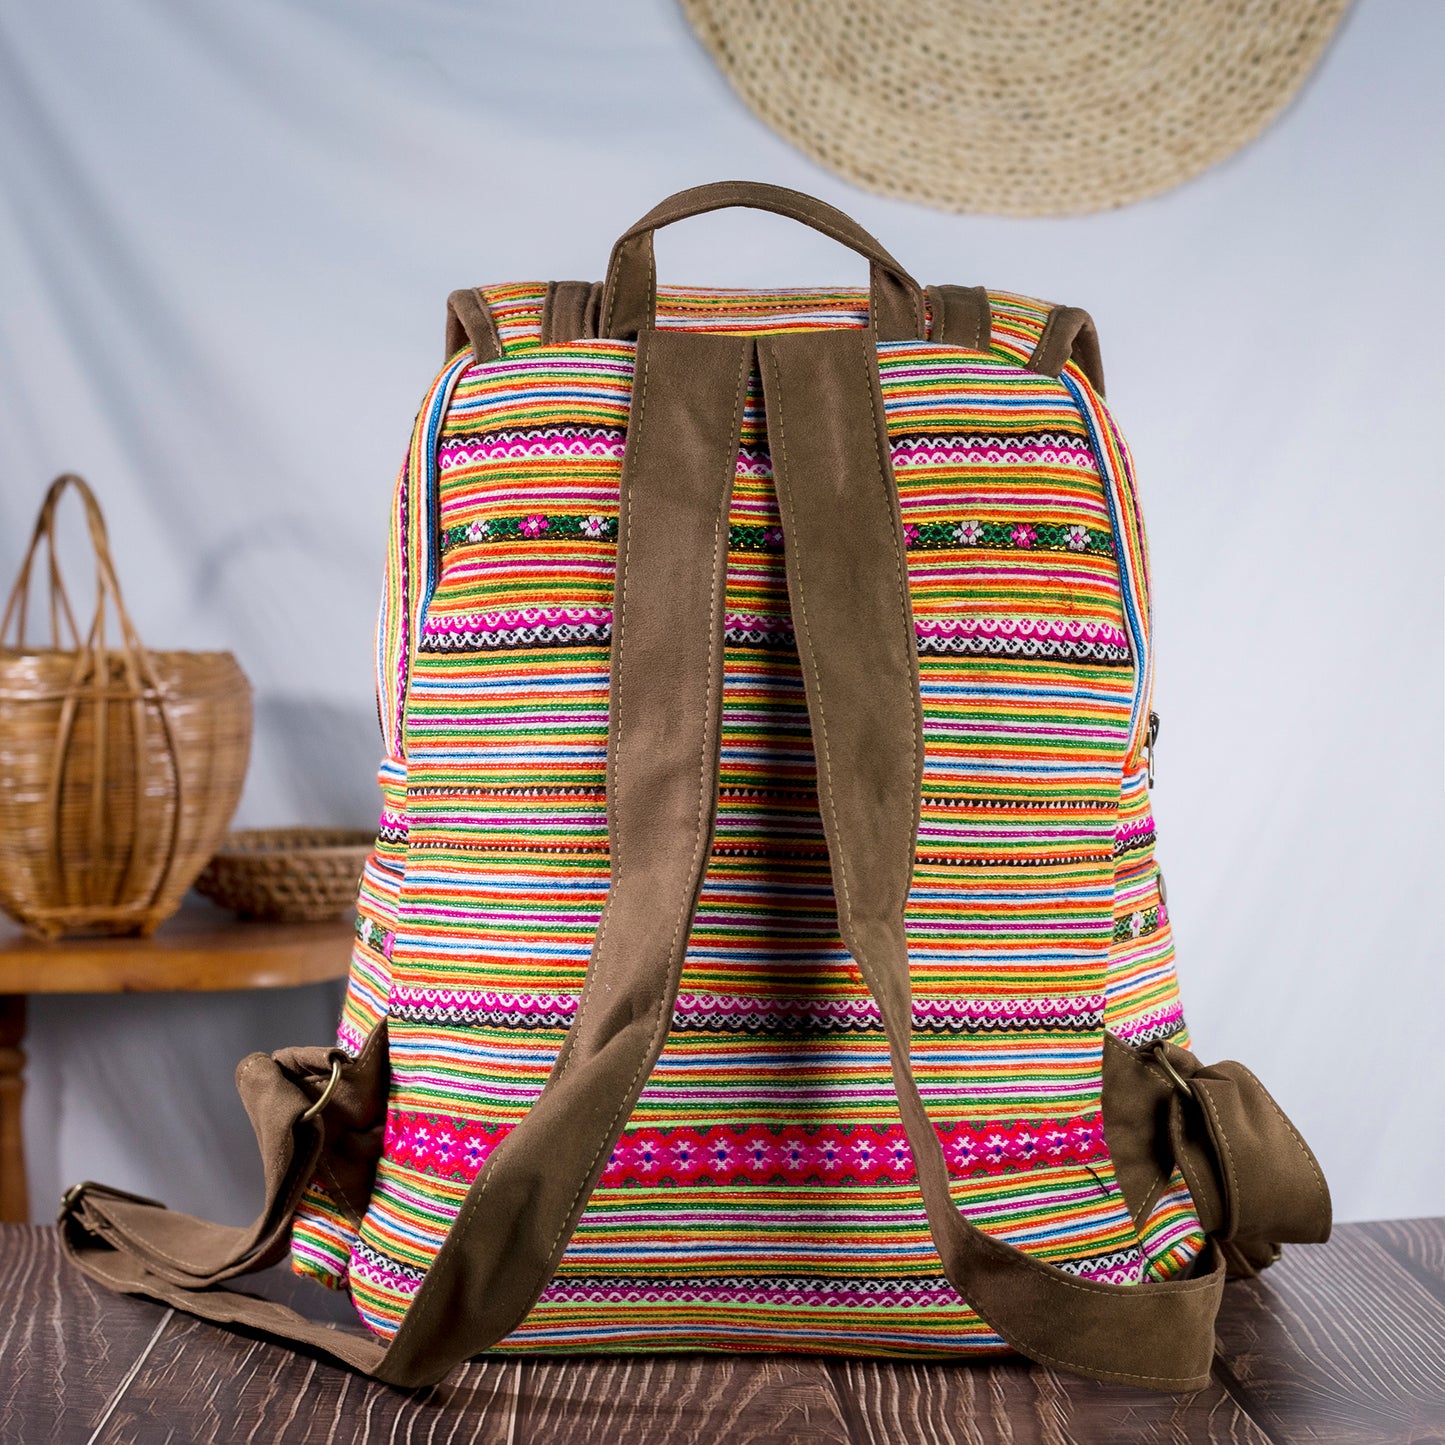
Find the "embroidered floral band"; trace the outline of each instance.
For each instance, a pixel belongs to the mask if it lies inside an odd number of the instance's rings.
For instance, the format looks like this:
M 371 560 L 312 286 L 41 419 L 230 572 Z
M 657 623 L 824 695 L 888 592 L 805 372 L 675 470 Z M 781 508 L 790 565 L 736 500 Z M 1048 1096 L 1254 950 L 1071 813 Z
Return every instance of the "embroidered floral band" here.
M 602 1185 L 768 1184 L 772 1183 L 869 1184 L 890 1179 L 902 1183 L 915 1179 L 914 1162 L 901 1125 L 770 1129 L 761 1125 L 748 1128 L 661 1129 L 627 1128 L 614 1149 L 602 1177 Z M 1104 1160 L 1106 1152 L 1101 1114 L 1095 1113 L 1061 1120 L 1035 1120 L 936 1125 L 951 1174 L 960 1178 L 1058 1165 L 1082 1167 Z M 470 1182 L 512 1125 L 482 1123 L 417 1112 L 392 1112 L 386 1121 L 386 1157 L 424 1173 Z
M 903 530 L 907 550 L 938 550 L 969 547 L 997 550 L 1067 551 L 1113 556 L 1112 533 L 1080 524 L 1058 524 L 964 519 L 923 523 L 905 523 Z M 600 514 L 568 514 L 533 512 L 520 517 L 488 518 L 445 528 L 441 538 L 443 552 L 462 546 L 541 539 L 616 542 L 618 519 Z M 729 527 L 729 548 L 738 551 L 781 552 L 785 547 L 781 526 L 734 524 Z

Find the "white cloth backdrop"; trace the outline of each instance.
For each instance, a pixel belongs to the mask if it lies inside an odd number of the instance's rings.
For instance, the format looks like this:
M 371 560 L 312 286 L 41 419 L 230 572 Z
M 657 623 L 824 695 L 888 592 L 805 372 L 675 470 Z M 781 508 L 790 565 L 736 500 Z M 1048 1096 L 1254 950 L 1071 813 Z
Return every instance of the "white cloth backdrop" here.
M 1344 1219 L 1445 1212 L 1442 616 L 1445 177 L 1445 6 L 1363 0 L 1298 102 L 1259 142 L 1203 178 L 1155 201 L 1096 217 L 1036 222 L 948 216 L 860 193 L 811 165 L 750 115 L 712 67 L 670 0 L 492 6 L 442 0 L 253 0 L 245 6 L 0 0 L 0 572 L 11 574 L 45 482 L 66 467 L 87 474 L 105 500 L 129 605 L 152 646 L 234 649 L 258 689 L 257 745 L 240 821 L 372 823 L 377 810 L 370 648 L 390 489 L 415 407 L 440 357 L 444 296 L 455 286 L 495 280 L 599 275 L 615 234 L 672 189 L 721 177 L 765 178 L 815 192 L 851 211 L 926 282 L 988 283 L 1089 307 L 1100 326 L 1111 398 L 1139 460 L 1157 582 L 1158 706 L 1164 720 L 1156 801 L 1189 1017 L 1202 1053 L 1250 1061 L 1319 1149 Z M 253 1149 L 229 1076 L 244 1052 L 330 1037 L 334 989 L 272 995 L 41 1000 L 33 1006 L 28 1127 L 34 1213 L 46 1218 L 63 1182 L 94 1176 L 231 1220 L 247 1218 L 257 1195 Z M 862 282 L 863 264 L 819 236 L 766 216 L 695 220 L 659 244 L 663 279 L 712 283 Z

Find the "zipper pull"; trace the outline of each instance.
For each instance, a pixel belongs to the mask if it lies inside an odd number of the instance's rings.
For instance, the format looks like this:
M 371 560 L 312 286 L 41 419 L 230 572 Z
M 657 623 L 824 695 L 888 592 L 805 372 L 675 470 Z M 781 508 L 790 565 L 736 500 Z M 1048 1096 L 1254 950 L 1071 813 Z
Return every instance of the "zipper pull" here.
M 1160 728 L 1160 718 L 1157 712 L 1151 711 L 1148 718 L 1145 747 L 1146 756 L 1147 788 L 1153 789 L 1155 781 L 1155 750 Z

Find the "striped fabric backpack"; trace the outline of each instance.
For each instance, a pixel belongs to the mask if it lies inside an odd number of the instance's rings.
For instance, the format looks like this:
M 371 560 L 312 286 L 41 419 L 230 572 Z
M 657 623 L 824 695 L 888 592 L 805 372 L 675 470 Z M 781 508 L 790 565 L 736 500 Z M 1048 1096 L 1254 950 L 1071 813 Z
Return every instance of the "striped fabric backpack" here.
M 221 1228 L 93 1183 L 69 1191 L 62 1219 L 69 1255 L 106 1285 L 306 1344 L 397 1385 L 424 1385 L 479 1352 L 787 1351 L 945 1359 L 1010 1352 L 1093 1378 L 1182 1391 L 1206 1382 L 1225 1273 L 1254 1274 L 1287 1242 L 1328 1237 L 1330 1196 L 1311 1152 L 1252 1074 L 1234 1062 L 1204 1067 L 1188 1049 L 1149 798 L 1153 737 L 1148 566 L 1129 453 L 1106 408 L 1094 327 L 1083 312 L 980 288 L 920 287 L 870 235 L 825 203 L 770 186 L 728 182 L 679 193 L 626 231 L 601 282 L 486 286 L 451 296 L 446 364 L 422 403 L 396 493 L 377 651 L 385 807 L 360 893 L 355 954 L 337 1046 L 250 1056 L 237 1073 L 266 1164 L 266 1209 L 251 1229 Z M 724 291 L 658 287 L 651 244 L 656 227 L 725 206 L 759 207 L 813 226 L 870 260 L 868 290 Z M 338 1330 L 222 1286 L 290 1251 L 296 1270 L 350 1294 L 365 1330 Z

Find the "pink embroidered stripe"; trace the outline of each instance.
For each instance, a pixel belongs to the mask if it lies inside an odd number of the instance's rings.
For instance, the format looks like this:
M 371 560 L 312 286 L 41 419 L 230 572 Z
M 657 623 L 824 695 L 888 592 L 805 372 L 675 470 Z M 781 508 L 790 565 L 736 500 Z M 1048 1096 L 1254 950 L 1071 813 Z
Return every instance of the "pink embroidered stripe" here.
M 625 1129 L 602 1175 L 602 1185 L 783 1184 L 868 1184 L 913 1181 L 914 1162 L 901 1125 L 772 1129 L 723 1126 L 697 1129 Z M 960 1178 L 1060 1165 L 1087 1165 L 1105 1158 L 1102 1115 L 1093 1113 L 1061 1120 L 1022 1120 L 936 1125 L 951 1174 Z M 386 1157 L 427 1174 L 470 1183 L 512 1125 L 479 1123 L 427 1113 L 391 1111 L 386 1122 Z

